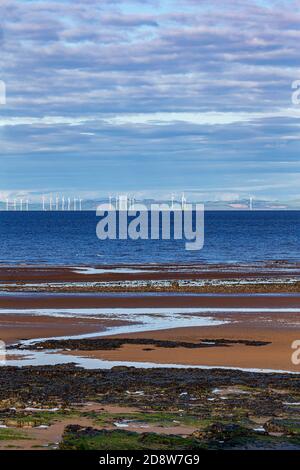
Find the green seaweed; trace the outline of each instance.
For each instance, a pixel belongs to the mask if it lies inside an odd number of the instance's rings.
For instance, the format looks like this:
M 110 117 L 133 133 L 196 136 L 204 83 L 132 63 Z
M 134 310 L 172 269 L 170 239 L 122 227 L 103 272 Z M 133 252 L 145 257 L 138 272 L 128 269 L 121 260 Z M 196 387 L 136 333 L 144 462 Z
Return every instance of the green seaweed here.
M 122 431 L 119 430 L 113 431 L 102 430 L 97 432 L 93 435 L 87 435 L 79 433 L 66 432 L 60 445 L 60 450 L 126 450 L 175 449 L 180 450 L 201 448 L 201 446 L 197 440 L 193 438 L 184 438 L 177 436 L 168 436 L 151 433 L 147 434 L 139 434 L 134 432 Z
M 25 439 L 30 439 L 26 434 L 18 430 L 13 429 L 9 428 L 0 428 L 0 441 L 11 440 L 17 440 L 22 439 L 27 440 Z

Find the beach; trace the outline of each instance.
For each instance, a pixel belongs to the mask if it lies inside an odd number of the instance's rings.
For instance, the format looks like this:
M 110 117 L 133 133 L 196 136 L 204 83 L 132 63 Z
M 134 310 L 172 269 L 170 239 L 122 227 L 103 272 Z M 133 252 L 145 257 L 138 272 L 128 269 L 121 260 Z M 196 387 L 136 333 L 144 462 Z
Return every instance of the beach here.
M 265 264 L 260 266 L 219 266 L 197 265 L 59 267 L 21 266 L 0 268 L 0 324 L 1 338 L 6 344 L 5 356 L 1 362 L 2 386 L 0 416 L 0 430 L 6 437 L 0 444 L 0 448 L 33 449 L 67 449 L 83 441 L 90 447 L 96 438 L 98 448 L 115 439 L 120 446 L 123 438 L 136 440 L 134 446 L 162 446 L 162 436 L 173 446 L 175 437 L 181 445 L 215 447 L 216 434 L 229 435 L 225 440 L 228 448 L 259 448 L 262 438 L 264 448 L 297 449 L 298 441 L 282 428 L 284 422 L 296 418 L 300 400 L 298 384 L 300 367 L 292 362 L 292 343 L 300 338 L 300 291 L 298 285 L 300 274 L 298 265 Z M 219 429 L 215 422 L 225 423 L 227 418 L 237 424 L 237 435 L 232 436 L 224 423 Z M 27 382 L 32 384 L 29 392 Z
M 212 318 L 229 323 L 217 326 L 189 327 L 149 331 L 121 335 L 122 338 L 142 338 L 158 340 L 170 340 L 174 342 L 196 342 L 203 338 L 211 340 L 225 339 L 234 341 L 245 340 L 266 342 L 270 344 L 258 347 L 236 344 L 224 347 L 191 350 L 179 347 L 170 349 L 152 346 L 148 349 L 140 345 L 124 345 L 117 350 L 107 351 L 81 351 L 71 352 L 75 355 L 92 357 L 115 361 L 144 362 L 150 362 L 162 364 L 174 364 L 214 366 L 223 366 L 245 368 L 299 371 L 299 366 L 293 365 L 291 361 L 292 350 L 290 345 L 299 338 L 299 327 L 296 313 L 286 313 L 283 321 L 281 314 L 276 313 L 255 315 L 256 314 L 229 314 L 221 313 L 208 315 Z M 83 318 L 71 318 L 55 317 L 43 315 L 38 317 L 31 315 L 6 315 L 0 315 L 1 339 L 9 345 L 20 340 L 57 337 L 69 337 L 88 334 L 93 338 L 93 333 L 105 333 L 106 329 L 114 328 L 128 324 L 120 318 L 116 320 Z M 107 338 L 114 338 L 120 336 L 108 335 Z M 66 341 L 66 350 L 68 345 Z
M 85 355 L 108 360 L 118 361 L 141 362 L 164 364 L 177 364 L 199 366 L 230 367 L 234 368 L 290 371 L 299 372 L 299 365 L 293 365 L 291 361 L 292 350 L 290 345 L 299 337 L 294 329 L 283 330 L 256 326 L 252 327 L 240 321 L 239 326 L 233 325 L 225 325 L 217 328 L 211 327 L 187 328 L 149 332 L 136 334 L 125 337 L 136 338 L 151 338 L 157 340 L 163 340 L 195 342 L 202 338 L 212 341 L 224 338 L 235 341 L 244 340 L 269 342 L 270 344 L 258 347 L 239 344 L 233 344 L 229 346 L 204 348 L 200 350 L 178 347 L 174 348 L 138 345 L 131 345 L 125 344 L 117 350 L 109 351 L 77 351 L 73 354 Z
M 87 357 L 123 363 L 181 364 L 185 366 L 212 366 L 293 371 L 298 372 L 298 366 L 292 363 L 292 344 L 300 334 L 300 293 L 293 292 L 300 276 L 298 265 L 270 265 L 255 266 L 230 266 L 222 267 L 197 265 L 191 266 L 100 266 L 91 268 L 79 267 L 33 267 L 1 268 L 0 323 L 2 339 L 9 345 L 19 340 L 23 341 L 36 339 L 62 337 L 66 340 L 65 349 L 69 349 L 67 340 L 80 337 L 83 345 L 86 336 L 92 338 L 97 336 L 114 338 L 114 332 L 124 339 L 133 338 L 195 343 L 204 338 L 213 341 L 223 339 L 236 342 L 230 345 L 197 349 L 177 347 L 170 348 L 153 346 L 146 348 L 142 345 L 124 344 L 115 350 L 64 351 L 74 356 Z M 198 290 L 191 291 L 189 286 L 178 287 L 178 283 L 183 280 L 187 282 L 203 281 L 211 283 L 222 279 L 223 292 L 204 292 L 205 284 Z M 154 282 L 150 291 L 141 287 L 133 292 L 126 283 L 137 282 Z M 157 288 L 155 283 L 163 280 L 177 283 L 166 289 Z M 110 290 L 109 282 L 119 282 L 124 290 L 115 292 Z M 261 346 L 238 344 L 240 340 L 266 342 Z M 269 284 L 274 279 L 284 292 L 272 292 L 273 283 Z M 233 293 L 234 285 L 245 291 Z M 271 292 L 262 293 L 262 286 Z M 92 292 L 90 286 L 91 281 L 95 283 Z

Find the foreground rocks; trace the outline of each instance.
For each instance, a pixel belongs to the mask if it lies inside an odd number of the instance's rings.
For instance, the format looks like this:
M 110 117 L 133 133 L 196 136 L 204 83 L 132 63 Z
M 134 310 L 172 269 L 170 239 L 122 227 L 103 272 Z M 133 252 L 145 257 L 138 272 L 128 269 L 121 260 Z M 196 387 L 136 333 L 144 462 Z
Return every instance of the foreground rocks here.
M 72 425 L 66 427 L 59 448 L 62 450 L 130 450 L 163 450 L 175 449 L 178 451 L 185 450 L 255 449 L 290 450 L 295 450 L 300 449 L 300 439 L 292 441 L 285 441 L 280 438 L 272 438 L 266 433 L 251 430 L 241 426 L 232 424 L 228 425 L 218 423 L 211 426 L 202 433 L 196 432 L 186 437 L 171 435 L 161 435 L 153 433 L 140 433 L 116 430 L 98 430 L 91 427 L 84 427 Z
M 174 369 L 170 368 L 140 369 L 132 367 L 115 367 L 110 370 L 87 370 L 71 365 L 26 367 L 2 367 L 0 377 L 0 424 L 14 427 L 48 425 L 58 420 L 62 421 L 76 408 L 76 416 L 87 418 L 97 427 L 66 427 L 60 448 L 106 449 L 121 448 L 139 449 L 240 448 L 300 448 L 300 374 L 262 374 L 230 370 Z M 97 405 L 97 411 L 79 413 L 77 408 L 90 401 Z M 116 423 L 142 428 L 140 433 L 129 433 L 125 430 L 115 429 Z M 35 413 L 32 408 L 48 410 L 51 406 L 58 411 Z M 101 411 L 103 406 L 116 408 L 120 411 Z M 185 438 L 179 429 L 191 429 Z M 130 414 L 121 411 L 124 406 L 132 408 Z M 172 436 L 167 435 L 170 427 Z M 151 432 L 153 425 L 157 432 Z M 159 433 L 160 427 L 165 433 Z M 149 432 L 144 432 L 145 426 Z
M 83 401 L 89 397 L 98 394 L 107 402 L 115 403 L 125 391 L 143 390 L 152 393 L 153 401 L 163 392 L 164 398 L 159 401 L 160 405 L 177 402 L 180 392 L 201 397 L 214 388 L 235 386 L 250 387 L 255 396 L 256 406 L 259 410 L 261 400 L 267 408 L 263 411 L 283 409 L 282 393 L 276 394 L 276 390 L 287 390 L 286 402 L 290 396 L 289 392 L 298 397 L 300 393 L 300 374 L 254 373 L 234 370 L 214 369 L 209 370 L 165 368 L 141 369 L 133 367 L 118 366 L 108 370 L 88 370 L 72 365 L 68 365 L 28 367 L 2 367 L 0 377 L 0 401 L 12 403 L 16 401 L 22 402 L 35 401 L 42 404 L 62 402 L 69 403 Z M 243 399 L 250 399 L 251 395 L 245 394 Z M 152 400 L 146 393 L 143 399 Z M 123 398 L 131 401 L 130 394 Z M 186 401 L 186 395 L 181 396 Z

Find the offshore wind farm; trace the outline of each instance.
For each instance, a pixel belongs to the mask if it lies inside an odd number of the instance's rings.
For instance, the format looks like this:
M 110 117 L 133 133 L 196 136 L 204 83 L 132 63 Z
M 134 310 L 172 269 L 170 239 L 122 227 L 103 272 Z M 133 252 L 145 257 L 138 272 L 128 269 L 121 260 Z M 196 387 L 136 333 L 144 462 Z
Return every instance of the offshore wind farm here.
M 98 205 L 106 203 L 113 206 L 117 211 L 121 208 L 134 208 L 135 204 L 143 204 L 150 208 L 151 204 L 168 204 L 171 210 L 175 207 L 184 207 L 186 203 L 194 204 L 199 203 L 204 204 L 206 210 L 239 210 L 244 211 L 251 210 L 297 210 L 298 206 L 300 207 L 300 201 L 284 201 L 257 199 L 251 195 L 236 199 L 220 200 L 218 199 L 212 200 L 183 191 L 177 191 L 163 196 L 149 197 L 135 193 L 110 193 L 96 197 L 81 195 L 65 195 L 58 193 L 54 195 L 50 194 L 38 196 L 24 193 L 24 195 L 13 194 L 8 197 L 4 196 L 0 197 L 0 211 L 30 211 L 34 210 L 43 211 L 76 211 L 89 210 L 96 211 Z
M 68 197 L 57 195 L 54 197 L 50 196 L 43 196 L 39 199 L 31 200 L 27 198 L 25 199 L 21 197 L 15 197 L 11 199 L 7 198 L 3 201 L 0 201 L 0 204 L 2 204 L 2 210 L 11 211 L 20 211 L 20 212 L 33 210 L 52 211 L 83 211 L 83 201 L 81 197 Z

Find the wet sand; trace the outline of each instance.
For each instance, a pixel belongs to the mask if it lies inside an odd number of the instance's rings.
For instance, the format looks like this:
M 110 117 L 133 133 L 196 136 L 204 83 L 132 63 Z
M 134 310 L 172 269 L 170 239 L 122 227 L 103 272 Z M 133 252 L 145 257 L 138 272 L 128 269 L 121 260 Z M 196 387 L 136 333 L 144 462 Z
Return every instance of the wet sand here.
M 0 282 L 26 283 L 27 282 L 41 283 L 48 282 L 68 282 L 101 281 L 105 282 L 114 281 L 138 280 L 191 279 L 222 279 L 266 277 L 270 278 L 275 277 L 288 278 L 292 276 L 298 276 L 300 281 L 300 264 L 294 263 L 260 263 L 245 265 L 229 264 L 225 265 L 211 264 L 207 264 L 171 265 L 117 265 L 111 266 L 107 265 L 97 266 L 90 268 L 82 266 L 74 267 L 52 266 L 32 266 L 28 265 L 18 266 L 0 266 Z
M 181 328 L 135 334 L 138 338 L 167 339 L 192 342 L 204 338 L 216 339 L 221 338 L 237 340 L 245 339 L 271 342 L 270 345 L 258 347 L 241 345 L 200 349 L 145 347 L 138 345 L 123 345 L 120 349 L 108 351 L 79 352 L 79 354 L 110 360 L 172 364 L 220 366 L 300 371 L 300 367 L 292 365 L 291 358 L 293 341 L 300 339 L 300 292 L 293 295 L 284 293 L 279 296 L 269 294 L 263 295 L 253 295 L 249 293 L 244 295 L 224 294 L 215 295 L 158 293 L 152 295 L 142 294 L 131 295 L 124 292 L 120 295 L 109 294 L 101 295 L 101 290 L 97 296 L 90 293 L 83 295 L 46 293 L 42 295 L 35 293 L 17 296 L 12 294 L 0 296 L 0 309 L 41 309 L 138 308 L 208 308 L 227 309 L 228 311 L 198 313 L 200 318 L 207 316 L 230 323 L 220 326 Z M 283 279 L 291 275 L 299 275 L 299 266 L 264 265 L 259 267 L 217 266 L 147 266 L 127 267 L 103 267 L 87 269 L 56 267 L 1 267 L 0 272 L 0 282 L 18 282 L 20 286 L 27 282 L 61 282 L 145 279 L 198 279 L 205 278 L 214 279 L 262 275 L 267 277 L 280 275 Z M 108 327 L 125 324 L 120 315 L 116 320 L 104 319 L 49 317 L 46 312 L 44 316 L 36 316 L 12 313 L 4 315 L 0 313 L 0 338 L 9 343 L 21 339 L 44 338 L 55 336 L 67 336 L 104 331 Z M 264 312 L 268 309 L 299 309 L 299 312 Z M 229 309 L 243 309 L 256 308 L 255 312 L 237 313 Z
M 267 317 L 261 323 L 257 322 L 239 321 L 235 318 L 236 323 L 231 323 L 215 327 L 203 327 L 183 328 L 115 336 L 109 337 L 136 338 L 149 338 L 159 340 L 166 340 L 192 342 L 197 342 L 201 339 L 207 339 L 250 340 L 271 342 L 271 344 L 260 346 L 249 346 L 241 344 L 235 344 L 225 347 L 214 347 L 194 349 L 189 349 L 180 347 L 174 348 L 165 348 L 152 346 L 126 344 L 115 350 L 81 351 L 73 351 L 68 354 L 99 358 L 105 360 L 139 362 L 151 362 L 161 364 L 172 364 L 218 366 L 244 368 L 282 370 L 300 372 L 300 365 L 293 365 L 291 358 L 293 351 L 291 345 L 294 341 L 300 339 L 300 329 L 286 325 L 282 326 L 279 321 L 275 326 L 266 326 Z M 295 318 L 290 318 L 292 323 Z
M 16 296 L 12 295 L 0 297 L 0 308 L 9 309 L 19 309 L 86 308 L 140 308 L 147 307 L 151 308 L 184 307 L 191 308 L 193 307 L 208 308 L 299 308 L 300 314 L 300 293 L 295 295 L 283 294 L 279 296 L 263 295 L 258 296 L 249 294 L 241 296 L 232 294 L 208 295 L 195 294 L 183 295 L 178 294 L 174 295 L 167 293 L 163 295 L 158 293 L 154 295 L 148 296 L 142 294 L 128 295 L 124 291 L 123 295 L 106 294 L 105 296 L 89 294 L 84 296 L 73 294 L 68 295 L 56 294 L 41 295 L 37 294 L 22 296 Z
M 92 333 L 102 331 L 106 328 L 112 326 L 118 326 L 126 322 L 116 321 L 112 321 L 97 319 L 68 318 L 44 316 L 21 315 L 16 315 L 0 314 L 0 340 L 5 341 L 8 345 L 17 341 L 26 339 L 45 338 L 55 336 L 76 335 L 81 334 Z
M 123 345 L 120 349 L 107 351 L 75 351 L 66 354 L 92 357 L 112 361 L 149 362 L 164 364 L 201 365 L 283 370 L 300 372 L 300 366 L 293 365 L 291 361 L 292 350 L 291 345 L 294 341 L 300 339 L 300 296 L 261 296 L 257 297 L 249 296 L 175 296 L 170 295 L 150 297 L 136 296 L 77 297 L 51 296 L 42 297 L 34 296 L 23 298 L 10 297 L 1 299 L 1 307 L 29 309 L 37 308 L 112 308 L 171 307 L 228 308 L 229 312 L 207 313 L 199 313 L 199 318 L 207 316 L 230 323 L 218 326 L 176 328 L 167 330 L 122 335 L 118 337 L 133 337 L 195 342 L 202 338 L 217 339 L 221 338 L 237 340 L 245 339 L 271 342 L 271 345 L 256 347 L 235 344 L 229 347 L 220 347 L 199 349 L 148 347 L 140 345 Z M 22 339 L 45 338 L 55 336 L 67 336 L 104 331 L 108 327 L 124 325 L 121 315 L 114 320 L 99 317 L 99 319 L 83 318 L 69 318 L 25 315 L 21 314 L 0 314 L 0 338 L 9 344 Z M 293 308 L 299 308 L 299 312 L 278 312 L 266 313 L 263 308 Z M 255 308 L 259 310 L 254 313 L 244 313 L 230 312 L 230 308 Z

